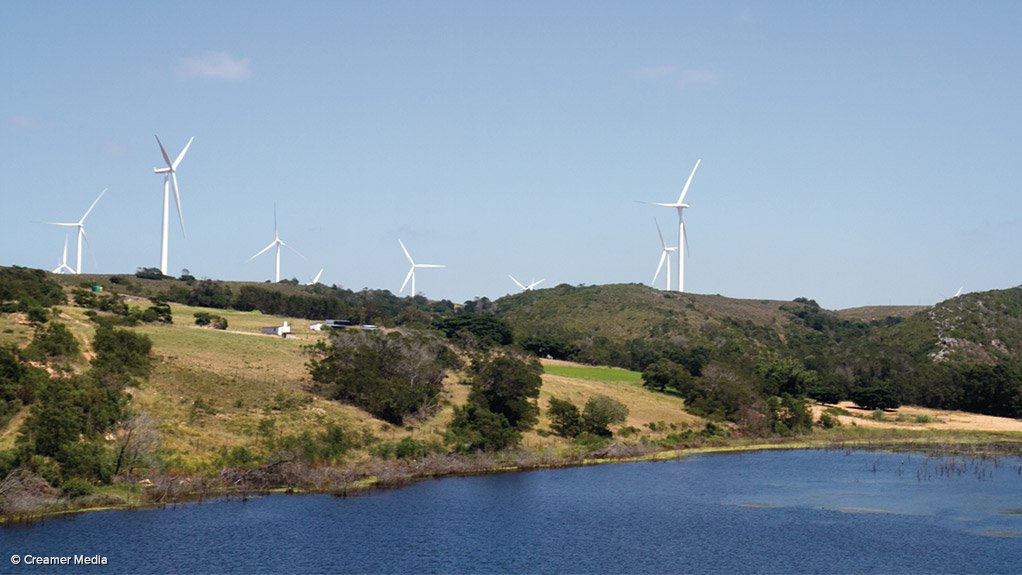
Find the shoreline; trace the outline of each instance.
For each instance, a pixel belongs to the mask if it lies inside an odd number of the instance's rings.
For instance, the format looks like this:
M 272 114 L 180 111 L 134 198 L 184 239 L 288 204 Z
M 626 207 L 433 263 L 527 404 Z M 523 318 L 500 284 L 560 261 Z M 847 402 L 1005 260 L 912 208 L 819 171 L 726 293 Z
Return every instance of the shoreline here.
M 484 462 L 472 461 L 479 456 L 447 456 L 446 461 L 461 464 L 461 468 L 413 470 L 415 462 L 378 461 L 384 471 L 395 472 L 389 478 L 367 473 L 349 482 L 310 488 L 284 484 L 259 486 L 249 485 L 230 486 L 218 485 L 198 491 L 186 491 L 164 499 L 113 504 L 108 501 L 101 505 L 49 510 L 0 518 L 0 529 L 14 524 L 27 523 L 91 512 L 150 509 L 180 504 L 201 503 L 208 499 L 225 499 L 282 494 L 356 496 L 379 490 L 400 488 L 423 480 L 478 476 L 502 473 L 513 473 L 601 465 L 679 460 L 693 455 L 781 450 L 841 450 L 898 452 L 915 451 L 935 455 L 961 455 L 971 457 L 997 457 L 1022 456 L 1022 434 L 1011 432 L 994 434 L 983 440 L 973 437 L 967 432 L 951 432 L 925 438 L 895 435 L 866 438 L 817 438 L 797 437 L 784 442 L 774 438 L 762 442 L 731 440 L 718 445 L 701 445 L 670 449 L 661 449 L 639 454 L 615 456 L 611 454 L 593 457 L 585 456 L 579 459 L 563 458 L 559 460 L 515 463 L 498 461 Z M 325 469 L 342 471 L 338 466 Z M 234 468 L 222 469 L 220 475 Z M 954 441 L 956 435 L 967 436 Z M 141 491 L 139 497 L 145 497 L 146 491 Z

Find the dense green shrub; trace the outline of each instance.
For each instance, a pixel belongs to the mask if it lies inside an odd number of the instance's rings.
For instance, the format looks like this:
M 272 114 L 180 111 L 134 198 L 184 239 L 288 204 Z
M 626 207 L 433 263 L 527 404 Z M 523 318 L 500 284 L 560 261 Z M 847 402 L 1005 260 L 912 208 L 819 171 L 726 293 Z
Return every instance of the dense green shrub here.
M 556 434 L 562 437 L 572 438 L 583 432 L 583 425 L 582 414 L 575 404 L 567 400 L 563 400 L 556 397 L 551 397 L 549 401 L 548 415 L 551 420 L 551 430 Z
M 29 269 L 15 266 L 16 267 L 0 267 L 0 313 L 7 313 L 17 311 L 25 312 L 34 307 L 47 308 L 65 303 L 66 299 L 63 289 L 42 270 Z
M 597 436 L 606 437 L 613 436 L 608 426 L 625 421 L 629 412 L 628 407 L 622 403 L 604 395 L 596 395 L 588 400 L 582 412 L 582 419 L 584 423 L 584 431 Z
M 23 358 L 34 361 L 47 361 L 55 359 L 61 359 L 70 360 L 79 355 L 80 347 L 76 339 L 63 323 L 51 322 L 45 328 L 41 327 L 37 328 L 33 340 L 22 353 Z
M 470 382 L 472 386 L 469 401 L 480 405 L 495 413 L 503 415 L 511 426 L 520 431 L 526 430 L 533 426 L 538 419 L 539 409 L 536 403 L 542 383 L 543 368 L 535 358 L 523 358 L 505 354 L 495 356 L 480 358 L 474 361 L 470 369 Z
M 493 412 L 481 405 L 474 403 L 470 403 L 463 407 L 456 406 L 454 410 L 454 417 L 448 429 L 447 442 L 452 445 L 457 452 L 464 453 L 470 453 L 474 451 L 495 451 L 516 446 L 520 442 L 521 434 L 511 426 L 504 415 Z
M 443 344 L 429 338 L 398 333 L 340 331 L 332 334 L 329 343 L 321 342 L 312 348 L 313 358 L 309 363 L 310 371 L 318 392 L 327 397 L 353 404 L 390 423 L 401 425 L 405 418 L 420 412 L 429 413 L 437 407 L 444 374 L 442 355 Z

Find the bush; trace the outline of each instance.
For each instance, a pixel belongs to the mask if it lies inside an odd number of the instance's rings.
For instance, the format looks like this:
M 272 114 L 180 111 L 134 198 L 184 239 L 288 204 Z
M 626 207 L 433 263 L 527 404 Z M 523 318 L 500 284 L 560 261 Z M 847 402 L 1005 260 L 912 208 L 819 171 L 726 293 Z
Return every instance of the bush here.
M 629 411 L 626 405 L 604 395 L 598 395 L 589 399 L 584 407 L 582 416 L 585 431 L 591 434 L 603 437 L 611 437 L 612 433 L 607 426 L 622 422 L 627 418 Z
M 150 353 L 152 348 L 152 342 L 148 336 L 123 329 L 113 328 L 101 325 L 97 328 L 93 344 L 96 356 L 92 361 L 93 367 L 103 375 L 112 376 L 123 384 L 127 384 L 132 378 L 148 378 L 152 368 Z
M 225 330 L 228 326 L 228 322 L 224 317 L 206 312 L 196 312 L 194 315 L 196 325 L 203 326 L 209 326 L 215 329 Z
M 164 278 L 172 279 L 172 277 L 163 274 L 159 268 L 149 267 L 140 267 L 134 275 L 138 278 L 142 279 L 161 280 L 166 279 Z
M 818 423 L 822 428 L 826 429 L 830 429 L 836 427 L 840 427 L 841 423 L 839 419 L 825 412 L 820 417 Z
M 469 453 L 480 450 L 487 451 L 494 451 L 516 446 L 520 440 L 520 435 L 508 422 L 504 415 L 492 412 L 485 407 L 474 403 L 470 403 L 463 407 L 455 407 L 453 420 L 448 429 L 447 442 L 453 446 L 455 450 L 461 453 Z
M 27 359 L 38 361 L 43 361 L 58 358 L 71 359 L 79 354 L 79 343 L 63 323 L 51 322 L 48 326 L 37 328 L 35 335 L 31 343 L 23 352 L 23 356 Z
M 509 355 L 498 355 L 491 358 L 486 358 L 475 361 L 471 367 L 471 380 L 472 390 L 469 401 L 480 405 L 495 413 L 503 415 L 511 426 L 521 431 L 527 430 L 538 421 L 539 409 L 534 401 L 538 398 L 542 382 L 543 368 L 535 358 L 524 359 Z
M 329 344 L 321 341 L 311 349 L 315 356 L 309 363 L 310 371 L 318 392 L 330 398 L 353 404 L 392 424 L 402 425 L 405 418 L 417 413 L 427 413 L 437 409 L 444 376 L 440 350 L 443 346 L 434 340 L 394 333 L 344 331 L 333 333 Z
M 551 420 L 551 428 L 554 433 L 562 437 L 572 438 L 580 434 L 583 430 L 583 425 L 582 414 L 576 405 L 569 401 L 551 397 L 549 401 L 548 415 Z

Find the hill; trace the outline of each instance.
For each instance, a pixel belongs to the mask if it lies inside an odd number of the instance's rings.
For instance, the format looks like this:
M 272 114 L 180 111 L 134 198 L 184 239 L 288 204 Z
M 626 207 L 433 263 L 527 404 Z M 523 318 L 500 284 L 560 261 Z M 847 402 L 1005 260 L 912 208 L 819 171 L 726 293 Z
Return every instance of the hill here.
M 910 441 L 967 428 L 1001 434 L 968 440 L 1012 441 L 1018 425 L 994 417 L 1022 417 L 1022 288 L 968 294 L 930 307 L 875 307 L 830 312 L 805 297 L 788 302 L 662 292 L 642 285 L 562 286 L 458 305 L 367 290 L 355 292 L 334 287 L 124 276 L 56 276 L 20 268 L 0 268 L 0 475 L 20 464 L 69 493 L 88 494 L 117 477 L 188 477 L 202 485 L 300 485 L 316 489 L 387 476 L 393 478 L 575 461 L 588 455 L 631 454 L 698 444 L 814 436 L 823 441 L 858 440 L 878 426 Z M 415 361 L 442 358 L 448 372 L 428 410 L 382 419 L 338 399 L 309 373 L 315 344 L 335 341 L 309 324 L 329 318 L 379 325 L 378 341 L 411 337 L 439 344 Z M 537 397 L 538 420 L 521 429 L 520 450 L 467 459 L 453 455 L 459 448 L 452 430 L 479 401 L 467 384 L 496 349 L 538 354 L 544 366 Z M 581 407 L 604 396 L 627 411 L 610 429 L 567 438 L 555 434 L 554 398 Z M 287 321 L 293 328 L 290 338 L 265 335 L 259 329 Z M 195 316 L 219 316 L 221 329 L 196 325 Z M 944 410 L 959 410 L 995 416 L 980 418 Z M 488 432 L 489 420 L 482 419 L 474 432 Z M 359 362 L 355 379 L 370 378 Z

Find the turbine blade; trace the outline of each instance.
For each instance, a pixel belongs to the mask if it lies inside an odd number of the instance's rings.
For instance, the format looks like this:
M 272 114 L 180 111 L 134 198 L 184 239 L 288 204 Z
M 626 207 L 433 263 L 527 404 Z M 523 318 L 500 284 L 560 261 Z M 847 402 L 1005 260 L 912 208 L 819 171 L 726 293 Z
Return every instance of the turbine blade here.
M 535 281 L 533 282 L 528 286 L 530 290 L 533 289 L 540 284 L 546 280 L 544 279 L 540 279 L 542 280 Z
M 315 276 L 312 281 L 310 285 L 314 285 L 318 283 L 319 283 L 322 274 L 325 268 L 321 268 L 317 274 Z
M 162 145 L 162 143 L 157 136 L 153 136 L 156 138 L 166 165 L 168 169 L 173 170 L 173 165 L 165 149 Z
M 662 251 L 662 254 L 660 258 L 659 263 L 654 276 L 651 282 L 651 285 L 655 284 L 661 270 L 667 257 L 668 253 L 667 251 Z
M 281 245 L 282 245 L 295 253 L 304 259 L 307 259 L 304 255 L 294 248 L 282 241 L 281 240 Z
M 173 184 L 175 201 L 180 224 L 183 236 L 185 236 L 185 229 L 183 219 L 183 213 L 181 209 L 181 205 L 176 172 L 171 172 L 171 175 Z
M 172 170 L 176 170 L 189 148 L 194 138 L 192 137 L 180 153 L 171 166 Z
M 410 263 L 411 263 L 414 267 L 415 263 L 407 249 L 401 240 L 399 239 L 399 243 L 406 257 Z
M 683 203 L 684 198 L 688 191 L 694 176 L 701 162 L 700 158 L 696 163 L 679 197 L 678 204 Z
M 260 255 L 261 255 L 266 252 L 270 249 L 275 246 L 277 242 L 273 241 L 260 251 L 248 259 L 247 261 L 251 261 Z
M 414 267 L 417 268 L 443 268 L 447 267 L 445 265 L 431 264 L 415 264 Z
M 659 238 L 663 248 L 666 249 L 667 247 L 666 243 L 664 239 L 660 228 L 656 219 L 654 219 Z
M 683 216 L 681 220 L 682 222 L 682 228 L 684 247 L 686 256 L 690 255 L 689 254 L 689 243 L 687 237 L 687 225 L 684 225 L 684 221 Z
M 526 286 L 524 285 L 515 278 L 509 274 L 508 275 L 508 276 L 517 286 L 523 290 L 527 290 Z
M 414 265 L 409 271 L 398 293 L 402 293 L 410 280 L 413 277 L 415 268 L 414 269 Z
M 94 201 L 82 217 L 79 222 L 79 224 L 83 224 L 85 220 L 91 212 L 95 206 L 105 193 L 108 189 L 104 189 L 98 197 Z
M 77 223 L 67 223 L 47 222 L 42 222 L 49 225 L 63 226 L 66 227 L 77 227 L 82 224 L 75 222 Z

